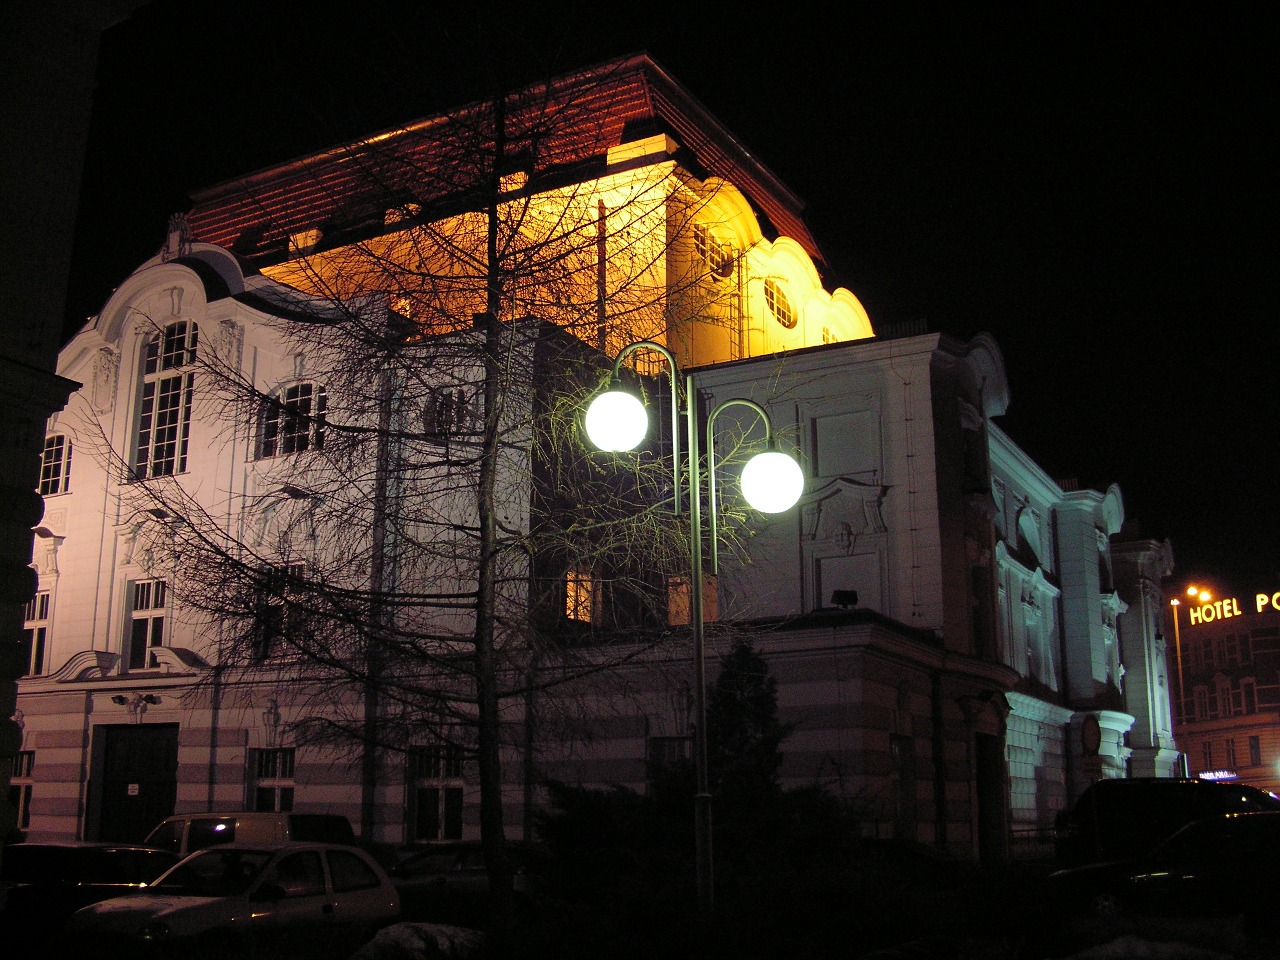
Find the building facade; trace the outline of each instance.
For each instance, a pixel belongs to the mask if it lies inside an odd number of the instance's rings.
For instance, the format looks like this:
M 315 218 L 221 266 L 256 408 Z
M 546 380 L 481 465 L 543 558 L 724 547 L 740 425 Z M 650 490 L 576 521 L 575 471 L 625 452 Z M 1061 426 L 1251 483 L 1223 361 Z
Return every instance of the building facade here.
M 801 460 L 807 487 L 797 508 L 771 518 L 744 510 L 725 481 L 720 522 L 728 540 L 715 572 L 711 654 L 747 629 L 778 679 L 780 718 L 794 724 L 781 776 L 788 787 L 821 783 L 861 802 L 865 830 L 995 862 L 1028 852 L 1069 799 L 1098 777 L 1175 772 L 1160 585 L 1173 563 L 1167 544 L 1127 537 L 1120 490 L 1078 490 L 1050 479 L 996 424 L 1010 397 L 998 344 L 872 324 L 852 292 L 823 287 L 821 253 L 789 191 L 655 62 L 637 56 L 601 65 L 504 99 L 422 121 L 207 190 L 60 356 L 59 375 L 84 385 L 49 423 L 39 486 L 45 503 L 32 561 L 40 583 L 27 611 L 15 784 L 28 836 L 136 839 L 167 813 L 241 807 L 346 813 L 370 842 L 397 843 L 475 834 L 481 813 L 468 699 L 442 680 L 482 631 L 477 596 L 496 597 L 490 646 L 498 655 L 502 815 L 510 835 L 528 830 L 546 778 L 644 788 L 654 759 L 686 753 L 691 721 L 688 578 L 624 570 L 597 552 L 522 546 L 575 528 L 553 490 L 570 462 L 592 477 L 606 468 L 576 452 L 573 373 L 586 371 L 587 391 L 622 347 L 641 339 L 663 344 L 691 376 L 700 407 L 742 397 L 770 414 L 776 442 Z M 745 404 L 716 421 L 713 453 L 724 467 L 761 436 Z M 351 670 L 373 638 L 414 663 L 411 669 Z M 472 565 L 480 542 L 496 544 L 492 579 Z M 328 734 L 358 729 L 379 749 L 354 749 Z M 501 393 L 486 390 L 496 369 L 524 371 Z M 661 384 L 673 372 L 639 365 L 628 376 Z M 488 483 L 495 492 L 489 520 L 471 493 Z M 627 586 L 658 604 L 643 610 L 623 598 Z M 488 191 L 457 189 L 474 168 Z M 427 697 L 433 718 L 402 722 Z
M 1172 597 L 1167 616 L 1169 671 L 1173 681 L 1177 741 L 1185 756 L 1186 774 L 1200 778 L 1240 780 L 1280 793 L 1280 665 L 1280 594 L 1262 592 L 1247 596 L 1229 596 L 1203 600 L 1185 595 Z

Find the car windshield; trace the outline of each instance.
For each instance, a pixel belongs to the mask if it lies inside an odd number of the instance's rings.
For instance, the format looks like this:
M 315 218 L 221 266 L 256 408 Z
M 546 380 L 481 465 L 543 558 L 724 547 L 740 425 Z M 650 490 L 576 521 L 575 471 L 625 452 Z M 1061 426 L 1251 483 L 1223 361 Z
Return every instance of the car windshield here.
M 176 895 L 211 897 L 243 895 L 271 858 L 270 852 L 212 848 L 193 855 L 158 879 L 152 888 L 155 892 Z

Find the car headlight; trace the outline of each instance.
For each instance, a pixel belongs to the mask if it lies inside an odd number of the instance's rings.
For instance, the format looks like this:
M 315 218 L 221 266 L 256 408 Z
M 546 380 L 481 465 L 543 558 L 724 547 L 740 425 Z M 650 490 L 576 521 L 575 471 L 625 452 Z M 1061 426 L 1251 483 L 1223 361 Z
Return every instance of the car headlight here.
M 168 938 L 170 934 L 170 929 L 168 925 L 159 921 L 153 921 L 142 928 L 139 932 L 140 938 L 145 941 L 153 941 L 162 940 Z

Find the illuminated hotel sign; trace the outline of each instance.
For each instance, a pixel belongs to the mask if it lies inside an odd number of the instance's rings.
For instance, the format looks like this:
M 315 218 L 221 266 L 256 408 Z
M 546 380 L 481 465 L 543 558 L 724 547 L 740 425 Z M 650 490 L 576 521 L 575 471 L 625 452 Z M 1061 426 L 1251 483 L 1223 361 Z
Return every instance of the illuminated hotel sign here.
M 1205 624 L 1243 615 L 1238 599 L 1232 597 L 1196 605 L 1190 605 L 1188 611 L 1190 625 Z M 1271 594 L 1259 593 L 1255 595 L 1253 612 L 1260 613 L 1270 610 L 1280 613 L 1280 590 Z

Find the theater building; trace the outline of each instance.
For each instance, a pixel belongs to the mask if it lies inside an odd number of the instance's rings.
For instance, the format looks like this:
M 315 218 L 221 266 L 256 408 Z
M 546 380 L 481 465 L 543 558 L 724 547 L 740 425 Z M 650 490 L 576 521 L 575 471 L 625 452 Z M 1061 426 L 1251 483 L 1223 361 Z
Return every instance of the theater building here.
M 464 696 L 439 692 L 423 659 L 413 678 L 438 709 L 431 720 L 406 726 L 393 705 L 411 687 L 407 673 L 362 686 L 343 671 L 349 660 L 314 664 L 296 653 L 326 629 L 356 631 L 337 601 L 320 611 L 299 597 L 322 578 L 333 596 L 374 583 L 435 602 L 375 610 L 379 638 L 449 645 L 475 633 L 475 572 L 443 568 L 424 529 L 459 537 L 477 522 L 462 503 L 481 460 L 468 454 L 492 403 L 475 365 L 396 368 L 335 360 L 331 330 L 395 331 L 397 358 L 472 342 L 491 311 L 506 355 L 528 378 L 496 416 L 510 439 L 494 457 L 500 537 L 530 541 L 552 505 L 539 484 L 570 448 L 537 454 L 539 420 L 563 392 L 550 355 L 600 374 L 629 342 L 660 342 L 692 376 L 705 410 L 742 397 L 768 413 L 778 445 L 798 457 L 807 483 L 796 507 L 768 517 L 726 507 L 722 522 L 739 534 L 709 585 L 709 674 L 731 636 L 747 630 L 779 683 L 779 713 L 795 730 L 784 744 L 783 785 L 823 784 L 861 798 L 863 831 L 993 861 L 1038 852 L 1057 811 L 1097 777 L 1176 773 L 1161 583 L 1173 567 L 1169 545 L 1131 534 L 1120 489 L 1090 490 L 1049 477 L 998 424 L 1011 399 L 1001 349 L 987 334 L 965 340 L 868 316 L 853 292 L 832 284 L 799 200 L 658 64 L 643 55 L 601 64 L 509 97 L 504 138 L 534 117 L 544 124 L 490 169 L 491 206 L 456 185 L 466 165 L 453 125 L 492 114 L 479 103 L 197 192 L 191 210 L 172 219 L 158 254 L 136 269 L 61 353 L 58 374 L 82 385 L 47 427 L 33 565 L 40 584 L 30 603 L 16 716 L 22 740 L 11 788 L 29 838 L 136 839 L 168 813 L 252 807 L 347 814 L 368 841 L 393 844 L 477 833 L 479 785 Z M 691 720 L 687 579 L 670 578 L 662 643 L 631 643 L 604 568 L 555 564 L 551 552 L 506 552 L 496 593 L 502 633 L 501 790 L 508 835 L 526 832 L 547 778 L 644 790 L 654 758 L 687 754 Z M 236 610 L 224 575 L 191 562 L 196 530 L 234 544 L 243 571 L 269 571 Z M 497 299 L 482 270 L 477 236 L 527 258 Z M 325 727 L 376 730 L 402 723 L 378 750 L 352 750 L 316 733 Z M 720 422 L 713 444 L 755 443 L 751 418 Z M 483 228 L 518 209 L 523 221 L 505 248 Z M 513 624 L 534 624 L 540 656 L 523 656 Z M 662 397 L 666 371 L 639 367 L 630 374 Z M 341 438 L 397 438 L 358 453 Z M 355 522 L 334 526 L 345 496 Z M 591 679 L 568 675 L 595 656 Z

